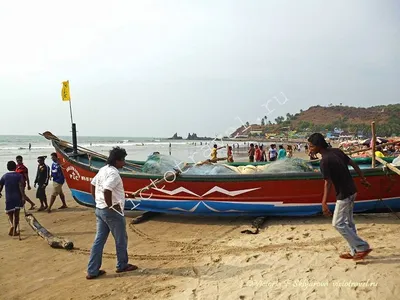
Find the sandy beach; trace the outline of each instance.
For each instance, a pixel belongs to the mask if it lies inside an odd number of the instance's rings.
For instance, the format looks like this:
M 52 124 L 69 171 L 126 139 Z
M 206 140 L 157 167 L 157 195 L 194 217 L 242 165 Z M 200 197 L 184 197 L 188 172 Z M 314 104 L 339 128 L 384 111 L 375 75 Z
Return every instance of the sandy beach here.
M 345 242 L 330 224 L 330 219 L 324 217 L 302 218 L 269 218 L 258 235 L 242 234 L 242 230 L 251 229 L 252 218 L 243 217 L 231 218 L 195 217 L 160 215 L 144 223 L 128 226 L 130 262 L 139 265 L 139 270 L 121 275 L 115 273 L 115 247 L 111 236 L 106 245 L 102 264 L 107 273 L 104 277 L 90 281 L 85 279 L 89 252 L 95 233 L 95 219 L 93 209 L 80 206 L 74 202 L 67 187 L 64 187 L 70 208 L 66 210 L 55 210 L 51 213 L 35 212 L 35 216 L 44 227 L 56 235 L 66 237 L 74 242 L 76 248 L 71 251 L 52 248 L 31 229 L 23 218 L 21 223 L 22 241 L 7 235 L 8 223 L 5 213 L 0 219 L 0 277 L 2 285 L 1 299 L 364 299 L 397 299 L 400 292 L 400 244 L 398 238 L 399 219 L 390 214 L 357 215 L 355 219 L 361 236 L 369 241 L 374 250 L 369 258 L 361 262 L 342 260 L 338 257 L 339 252 L 348 251 Z M 33 200 L 34 190 L 27 192 Z M 4 211 L 4 199 L 2 199 L 0 209 Z M 128 225 L 132 217 L 127 217 Z

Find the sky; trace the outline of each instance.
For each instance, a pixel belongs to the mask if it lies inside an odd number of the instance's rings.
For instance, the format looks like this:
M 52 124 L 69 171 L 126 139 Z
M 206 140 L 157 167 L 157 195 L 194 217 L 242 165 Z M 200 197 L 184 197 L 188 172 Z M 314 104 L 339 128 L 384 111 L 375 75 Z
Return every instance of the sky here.
M 71 125 L 68 102 L 61 101 L 61 81 L 69 80 L 74 121 L 81 136 L 170 137 L 176 132 L 185 138 L 189 132 L 202 136 L 216 136 L 227 135 L 246 122 L 257 123 L 265 116 L 272 121 L 278 116 L 298 112 L 314 105 L 342 104 L 352 106 L 370 106 L 400 102 L 400 2 L 396 0 L 339 0 L 335 1 L 235 0 L 101 1 L 97 0 L 39 1 L 3 1 L 0 5 L 0 134 L 34 134 L 48 130 L 57 135 L 69 135 Z

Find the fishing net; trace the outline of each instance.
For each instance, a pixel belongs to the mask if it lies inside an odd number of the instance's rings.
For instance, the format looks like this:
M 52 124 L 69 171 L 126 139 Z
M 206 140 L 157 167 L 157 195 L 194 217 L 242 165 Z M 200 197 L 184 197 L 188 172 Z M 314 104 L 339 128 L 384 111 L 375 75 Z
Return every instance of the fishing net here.
M 400 156 L 399 156 L 395 158 L 392 162 L 393 165 L 396 166 L 400 166 Z
M 293 158 L 288 158 L 263 165 L 259 165 L 233 166 L 224 164 L 202 163 L 192 166 L 185 171 L 185 175 L 219 175 L 242 174 L 271 173 L 269 174 L 280 173 L 307 172 L 312 172 L 313 168 L 309 162 L 301 159 Z M 142 171 L 146 173 L 161 175 L 167 172 L 182 169 L 184 165 L 183 162 L 171 156 L 159 154 L 151 154 L 143 166 Z
M 274 162 L 267 165 L 263 172 L 264 173 L 283 173 L 304 172 L 310 172 L 314 171 L 314 170 L 310 163 L 307 161 L 301 159 L 295 158 L 287 158 L 285 159 L 279 160 Z

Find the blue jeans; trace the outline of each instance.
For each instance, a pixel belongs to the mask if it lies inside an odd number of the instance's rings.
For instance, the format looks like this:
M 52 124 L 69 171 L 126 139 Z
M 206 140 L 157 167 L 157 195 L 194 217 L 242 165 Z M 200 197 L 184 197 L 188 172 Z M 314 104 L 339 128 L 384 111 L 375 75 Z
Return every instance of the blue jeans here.
M 351 255 L 353 255 L 357 252 L 362 252 L 368 250 L 370 247 L 368 243 L 360 238 L 357 234 L 357 232 L 353 217 L 354 200 L 355 200 L 357 194 L 356 193 L 351 196 L 342 200 L 338 200 L 337 199 L 332 221 L 332 224 L 341 235 L 345 238 L 349 245 Z
M 126 222 L 125 217 L 111 209 L 107 208 L 103 209 L 96 208 L 95 211 L 97 226 L 95 239 L 90 253 L 90 257 L 88 265 L 88 275 L 93 276 L 97 276 L 99 272 L 102 262 L 102 257 L 104 246 L 111 231 L 115 241 L 117 258 L 117 264 L 116 266 L 117 270 L 122 270 L 127 267 L 128 263 L 127 242 Z

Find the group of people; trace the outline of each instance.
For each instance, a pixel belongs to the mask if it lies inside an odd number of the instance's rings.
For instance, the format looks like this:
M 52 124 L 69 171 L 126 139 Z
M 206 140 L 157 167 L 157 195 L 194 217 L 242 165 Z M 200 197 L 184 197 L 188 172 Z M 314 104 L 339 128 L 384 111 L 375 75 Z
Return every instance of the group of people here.
M 24 206 L 27 201 L 30 205 L 29 211 L 35 209 L 36 205 L 25 193 L 25 189 L 31 190 L 28 168 L 24 165 L 22 156 L 18 155 L 16 161 L 7 161 L 7 168 L 8 172 L 1 177 L 0 182 L 0 197 L 2 197 L 1 193 L 4 186 L 6 193 L 6 207 L 5 211 L 8 216 L 10 224 L 9 235 L 12 236 L 18 235 L 19 215 L 20 211 Z M 62 203 L 61 209 L 67 208 L 67 206 L 62 188 L 65 181 L 58 158 L 56 153 L 52 153 L 51 158 L 53 162 L 51 168 L 45 164 L 45 160 L 46 156 L 39 156 L 37 159 L 38 165 L 36 175 L 34 182 L 34 188 L 36 188 L 36 197 L 41 202 L 38 211 L 46 210 L 50 213 L 53 205 L 57 196 L 60 196 Z M 46 188 L 49 184 L 49 180 L 53 180 L 53 188 L 49 206 L 47 202 Z
M 384 147 L 380 146 L 381 145 L 376 146 L 375 156 L 378 157 L 382 158 L 388 156 L 396 157 L 400 155 L 400 143 L 398 143 L 394 145 L 388 145 Z M 371 156 L 371 152 L 367 150 L 354 154 L 359 157 L 367 157 Z M 365 149 L 369 149 L 368 146 L 364 145 L 363 148 Z
M 279 145 L 277 149 L 277 144 L 271 144 L 269 148 L 267 154 L 266 152 L 263 145 L 254 145 L 252 142 L 249 146 L 248 152 L 249 162 L 260 162 L 273 161 L 280 160 L 285 158 L 289 158 L 293 157 L 293 146 L 288 144 L 286 150 L 283 145 Z

